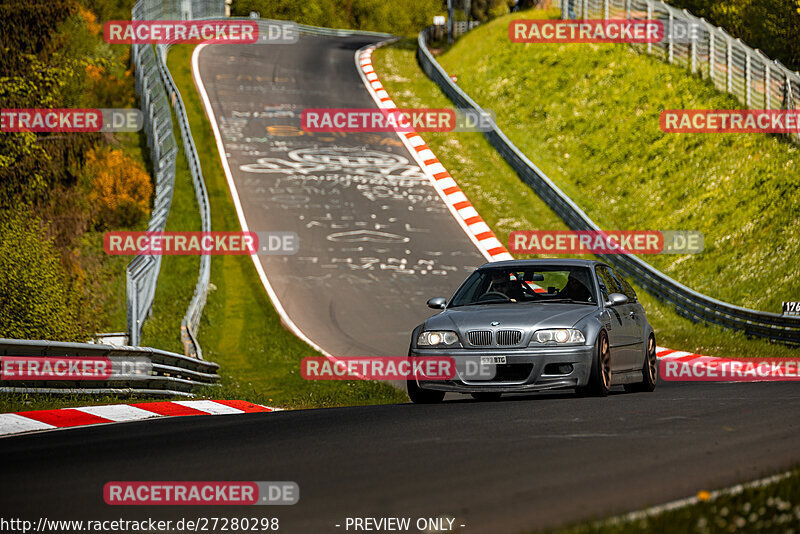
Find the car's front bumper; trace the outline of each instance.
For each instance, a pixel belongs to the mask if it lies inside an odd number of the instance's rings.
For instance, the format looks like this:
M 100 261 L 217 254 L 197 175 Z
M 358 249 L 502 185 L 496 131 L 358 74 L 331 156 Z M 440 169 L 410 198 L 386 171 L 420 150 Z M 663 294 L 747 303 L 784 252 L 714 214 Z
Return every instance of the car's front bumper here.
M 589 379 L 594 349 L 593 346 L 580 345 L 560 347 L 556 346 L 504 350 L 500 349 L 483 350 L 469 349 L 412 349 L 409 357 L 452 357 L 456 362 L 468 360 L 476 361 L 481 356 L 506 356 L 506 365 L 497 365 L 495 377 L 487 379 L 480 379 L 466 376 L 462 371 L 450 381 L 416 380 L 420 387 L 424 389 L 466 393 L 483 392 L 526 392 L 565 388 L 573 388 L 586 385 Z M 569 372 L 557 372 L 556 368 L 563 365 L 572 366 Z M 464 368 L 458 362 L 457 367 Z

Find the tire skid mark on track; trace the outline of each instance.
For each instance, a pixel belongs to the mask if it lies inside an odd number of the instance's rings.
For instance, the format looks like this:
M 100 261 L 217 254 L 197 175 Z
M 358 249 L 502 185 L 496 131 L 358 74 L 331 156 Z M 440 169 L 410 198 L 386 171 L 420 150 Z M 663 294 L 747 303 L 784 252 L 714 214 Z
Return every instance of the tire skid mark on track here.
M 0 437 L 32 432 L 38 432 L 103 424 L 109 424 L 165 417 L 180 417 L 200 415 L 230 415 L 282 411 L 280 408 L 269 407 L 238 400 L 195 400 L 193 401 L 174 401 L 93 406 L 0 414 Z

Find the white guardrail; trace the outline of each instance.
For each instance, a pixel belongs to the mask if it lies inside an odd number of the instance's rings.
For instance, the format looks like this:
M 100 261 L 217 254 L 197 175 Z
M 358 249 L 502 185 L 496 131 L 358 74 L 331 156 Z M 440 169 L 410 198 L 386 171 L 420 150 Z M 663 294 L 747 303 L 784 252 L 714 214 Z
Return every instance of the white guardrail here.
M 215 386 L 219 380 L 217 364 L 178 354 L 151 348 L 63 342 L 20 340 L 0 338 L 0 366 L 10 357 L 19 358 L 48 358 L 55 366 L 56 358 L 103 358 L 113 365 L 134 360 L 145 362 L 149 372 L 142 375 L 100 380 L 38 379 L 11 379 L 5 371 L 15 369 L 5 367 L 0 384 L 0 392 L 11 393 L 107 394 L 120 395 L 137 394 L 151 396 L 193 396 L 198 389 Z M 40 360 L 39 364 L 41 369 L 45 362 Z

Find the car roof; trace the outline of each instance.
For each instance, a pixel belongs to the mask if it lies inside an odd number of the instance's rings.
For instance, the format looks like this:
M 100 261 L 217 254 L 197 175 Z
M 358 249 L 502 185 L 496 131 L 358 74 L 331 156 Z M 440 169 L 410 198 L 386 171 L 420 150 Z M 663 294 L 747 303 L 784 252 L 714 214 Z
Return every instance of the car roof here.
M 540 259 L 530 259 L 510 260 L 486 263 L 477 269 L 500 268 L 518 268 L 542 266 L 542 265 L 555 266 L 561 265 L 570 267 L 581 266 L 590 268 L 599 265 L 607 265 L 606 263 L 596 260 L 558 258 L 557 258 L 544 258 Z

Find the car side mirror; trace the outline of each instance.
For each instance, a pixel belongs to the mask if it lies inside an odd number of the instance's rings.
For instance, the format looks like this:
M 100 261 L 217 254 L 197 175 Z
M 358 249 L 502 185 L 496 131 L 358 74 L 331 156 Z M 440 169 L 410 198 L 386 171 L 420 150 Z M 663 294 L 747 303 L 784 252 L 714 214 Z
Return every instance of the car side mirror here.
M 629 300 L 627 296 L 621 293 L 612 293 L 609 295 L 609 299 L 606 303 L 606 306 L 611 307 L 618 306 L 626 304 Z
M 427 301 L 427 306 L 432 309 L 444 309 L 446 306 L 446 299 L 443 297 L 433 297 Z

